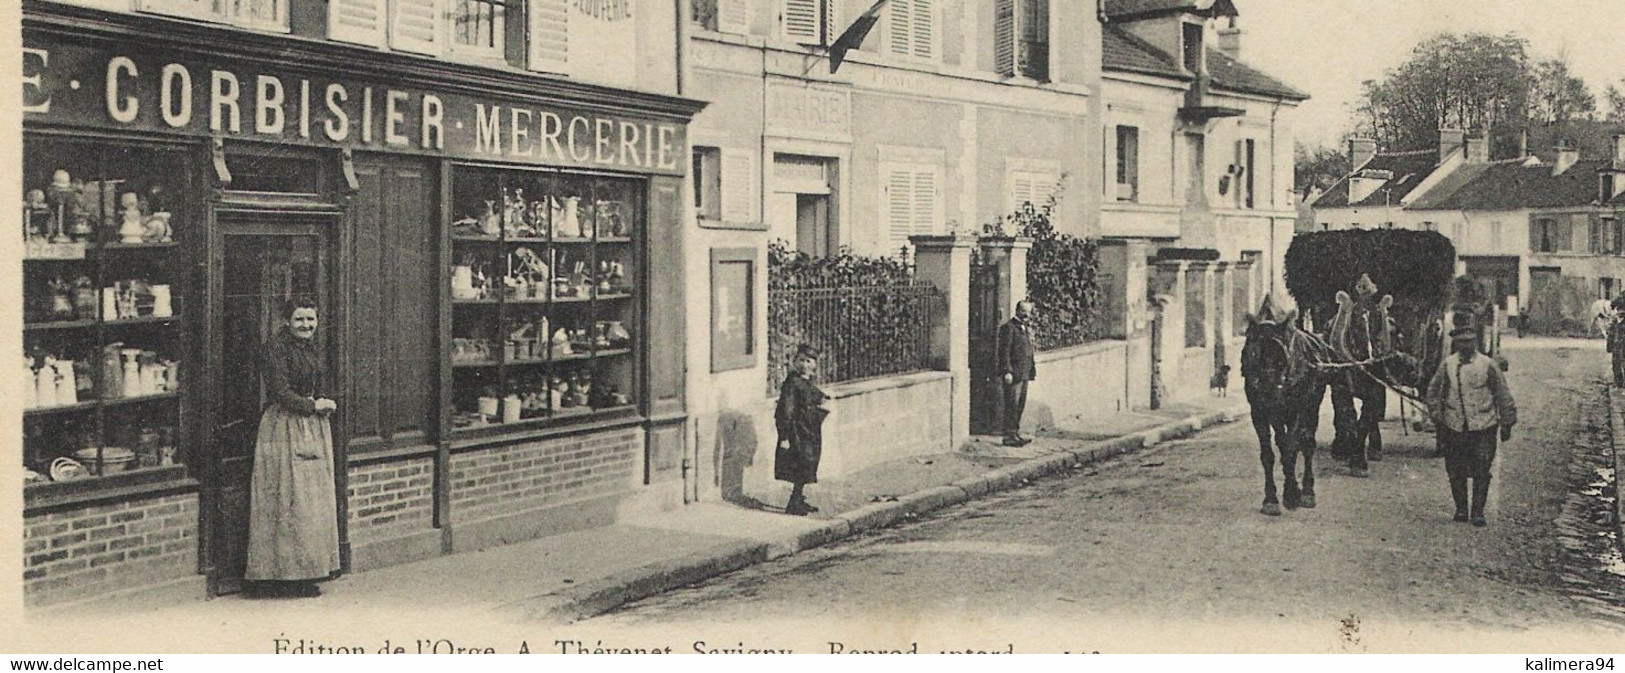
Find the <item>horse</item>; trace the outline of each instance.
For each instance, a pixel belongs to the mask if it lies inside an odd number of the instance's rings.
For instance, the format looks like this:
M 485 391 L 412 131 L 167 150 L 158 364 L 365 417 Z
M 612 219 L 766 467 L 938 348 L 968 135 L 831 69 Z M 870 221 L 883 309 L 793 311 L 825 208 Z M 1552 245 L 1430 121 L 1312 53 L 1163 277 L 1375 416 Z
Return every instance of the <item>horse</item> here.
M 1417 364 L 1414 359 L 1396 349 L 1396 324 L 1389 314 L 1394 301 L 1388 294 L 1374 302 L 1377 288 L 1367 275 L 1362 275 L 1355 287 L 1357 298 L 1341 291 L 1336 294 L 1338 309 L 1328 328 L 1327 340 L 1340 367 L 1326 371 L 1333 404 L 1335 434 L 1332 446 L 1332 457 L 1348 461 L 1351 475 L 1359 477 L 1369 476 L 1369 462 L 1383 459 L 1383 442 L 1380 423 L 1386 415 L 1388 391 L 1400 380 L 1409 382 L 1416 374 Z
M 1324 342 L 1296 325 L 1296 311 L 1278 312 L 1267 295 L 1259 312 L 1247 316 L 1248 323 L 1241 358 L 1245 394 L 1251 409 L 1252 422 L 1260 444 L 1260 459 L 1265 475 L 1265 495 L 1261 513 L 1279 517 L 1283 503 L 1287 509 L 1316 507 L 1313 458 L 1320 410 L 1327 384 L 1326 373 L 1316 364 L 1331 360 L 1330 349 Z M 1284 476 L 1284 492 L 1278 500 L 1274 473 L 1275 453 L 1271 438 L 1279 449 Z M 1296 470 L 1297 455 L 1301 452 L 1304 458 L 1301 489 Z

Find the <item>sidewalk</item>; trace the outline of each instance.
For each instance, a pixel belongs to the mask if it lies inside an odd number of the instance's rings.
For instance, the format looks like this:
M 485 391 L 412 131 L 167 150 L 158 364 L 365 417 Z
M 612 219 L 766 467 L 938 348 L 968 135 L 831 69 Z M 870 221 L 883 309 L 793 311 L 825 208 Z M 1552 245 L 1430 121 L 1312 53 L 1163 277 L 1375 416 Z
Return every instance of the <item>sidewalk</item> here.
M 791 517 L 778 512 L 788 491 L 782 484 L 750 484 L 747 492 L 755 501 L 744 504 L 702 503 L 609 526 L 351 575 L 326 585 L 322 598 L 296 601 L 254 601 L 235 597 L 158 608 L 108 602 L 47 613 L 47 618 L 92 612 L 152 618 L 175 610 L 179 614 L 204 611 L 221 618 L 264 614 L 317 615 L 333 610 L 361 610 L 381 613 L 432 606 L 439 615 L 498 616 L 519 621 L 563 623 L 597 615 L 636 600 L 744 567 L 826 544 L 1054 474 L 1234 419 L 1246 411 L 1244 398 L 1200 396 L 1159 410 L 1124 413 L 1090 422 L 1088 427 L 1041 430 L 1031 445 L 1015 448 L 1001 446 L 994 437 L 975 437 L 957 453 L 920 456 L 881 464 L 809 488 L 809 498 L 824 511 L 809 517 Z

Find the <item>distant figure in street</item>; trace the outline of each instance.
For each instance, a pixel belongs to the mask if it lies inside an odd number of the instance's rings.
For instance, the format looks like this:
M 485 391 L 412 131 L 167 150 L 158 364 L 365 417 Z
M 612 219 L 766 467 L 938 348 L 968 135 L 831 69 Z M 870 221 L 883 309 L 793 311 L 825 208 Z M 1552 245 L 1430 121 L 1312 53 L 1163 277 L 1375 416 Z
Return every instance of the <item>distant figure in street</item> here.
M 1210 387 L 1215 395 L 1222 397 L 1227 397 L 1228 385 L 1231 369 L 1230 365 L 1226 364 L 1220 366 L 1213 375 L 1210 381 Z
M 1607 349 L 1611 355 L 1612 364 L 1613 382 L 1616 387 L 1625 387 L 1625 310 L 1618 310 L 1614 314 L 1607 327 Z M 1625 293 L 1615 300 L 1616 307 L 1620 305 L 1625 298 Z
M 803 344 L 798 348 L 792 361 L 792 369 L 782 384 L 775 414 L 775 422 L 779 438 L 774 463 L 775 479 L 793 484 L 785 510 L 786 514 L 803 516 L 820 510 L 806 501 L 804 494 L 805 485 L 817 482 L 817 471 L 821 456 L 821 427 L 829 412 L 829 397 L 812 382 L 818 368 L 819 351 Z
M 1509 295 L 1506 301 L 1506 313 L 1509 326 L 1515 329 L 1518 337 L 1523 338 L 1525 334 L 1525 329 L 1522 320 L 1520 301 L 1516 295 Z
M 1454 522 L 1470 522 L 1476 527 L 1486 526 L 1485 508 L 1497 446 L 1497 432 L 1501 441 L 1507 441 L 1517 420 L 1515 402 L 1503 375 L 1493 359 L 1478 352 L 1477 333 L 1471 325 L 1460 325 L 1451 330 L 1452 354 L 1444 359 L 1428 386 L 1426 400 L 1438 434 L 1438 443 L 1444 449 L 1446 468 L 1455 507 Z M 1471 483 L 1471 501 L 1468 497 L 1469 479 Z
M 1026 402 L 1029 382 L 1036 378 L 1035 349 L 1029 324 L 1033 316 L 1033 306 L 1030 301 L 1024 300 L 1016 304 L 1014 317 L 1000 327 L 997 337 L 996 370 L 1000 373 L 1003 389 L 1003 414 L 1004 446 L 1023 446 L 1030 443 L 1031 439 L 1020 436 L 1020 425 Z

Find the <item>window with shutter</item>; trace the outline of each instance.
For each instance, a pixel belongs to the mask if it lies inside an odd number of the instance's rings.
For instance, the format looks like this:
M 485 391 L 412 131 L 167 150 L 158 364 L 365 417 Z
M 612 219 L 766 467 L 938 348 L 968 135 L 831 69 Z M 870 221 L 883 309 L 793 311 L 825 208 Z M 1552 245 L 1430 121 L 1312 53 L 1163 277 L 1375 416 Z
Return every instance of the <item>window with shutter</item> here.
M 438 56 L 443 50 L 444 39 L 441 30 L 443 17 L 440 0 L 392 0 L 393 7 L 391 19 L 390 44 L 394 49 Z
M 1014 76 L 1016 72 L 1016 35 L 1015 0 L 995 0 L 994 41 L 995 71 L 1004 76 Z
M 888 16 L 888 52 L 893 55 L 927 59 L 934 59 L 936 55 L 936 31 L 935 0 L 891 0 Z
M 1053 174 L 1033 171 L 1018 170 L 1010 172 L 1009 183 L 1009 200 L 1006 211 L 1010 213 L 1020 212 L 1025 204 L 1030 203 L 1036 209 L 1041 209 L 1047 205 L 1056 188 L 1059 177 Z
M 1018 40 L 1015 53 L 1015 70 L 1023 76 L 1042 81 L 1048 81 L 1049 67 L 1049 0 L 1016 0 L 1018 4 L 1014 34 Z
M 1139 172 L 1138 171 L 1138 128 L 1133 126 L 1120 125 L 1116 127 L 1117 145 L 1116 185 L 1115 201 L 1137 201 Z
M 746 34 L 750 33 L 751 9 L 750 2 L 746 0 L 716 0 L 718 4 L 717 13 L 717 31 L 736 34 Z
M 887 253 L 909 244 L 908 240 L 911 235 L 928 235 L 941 233 L 940 168 L 927 164 L 887 164 L 882 167 L 882 200 L 887 230 Z
M 386 31 L 387 0 L 329 0 L 329 38 L 333 40 L 375 46 L 383 46 Z
M 780 23 L 782 39 L 799 44 L 821 44 L 823 30 L 821 16 L 820 0 L 780 0 L 781 19 Z
M 503 58 L 505 50 L 506 12 L 505 0 L 445 0 L 449 5 L 447 14 L 450 33 L 450 43 L 455 53 L 488 58 Z
M 757 181 L 756 156 L 754 151 L 738 148 L 723 148 L 721 152 L 720 171 L 720 184 L 722 220 L 733 222 L 748 222 L 755 221 L 754 212 L 755 186 Z
M 711 220 L 723 220 L 721 161 L 721 149 L 714 147 L 695 146 L 693 151 L 691 179 L 694 187 L 693 204 L 698 217 Z
M 568 33 L 569 11 L 567 0 L 530 0 L 529 11 L 529 52 L 528 67 L 533 70 L 560 73 L 568 72 L 569 63 L 569 37 Z

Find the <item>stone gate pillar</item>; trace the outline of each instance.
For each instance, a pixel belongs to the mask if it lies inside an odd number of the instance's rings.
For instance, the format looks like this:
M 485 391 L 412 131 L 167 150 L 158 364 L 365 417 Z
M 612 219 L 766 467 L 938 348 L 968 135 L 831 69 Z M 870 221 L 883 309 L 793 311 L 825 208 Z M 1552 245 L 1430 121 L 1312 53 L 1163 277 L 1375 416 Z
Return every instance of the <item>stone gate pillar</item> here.
M 997 237 L 982 237 L 979 242 L 984 261 L 998 269 L 998 308 L 1000 325 L 1014 315 L 1015 303 L 1027 297 L 1027 257 L 1032 245 L 1032 239 L 1025 237 Z
M 914 236 L 909 239 L 915 248 L 916 277 L 934 285 L 946 300 L 946 311 L 935 327 L 932 338 L 933 352 L 942 356 L 947 371 L 952 375 L 951 450 L 956 449 L 969 439 L 970 397 L 969 343 L 970 269 L 972 252 L 978 243 L 975 236 L 961 234 L 935 236 Z

